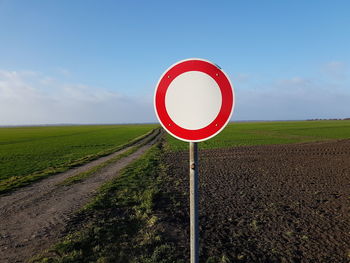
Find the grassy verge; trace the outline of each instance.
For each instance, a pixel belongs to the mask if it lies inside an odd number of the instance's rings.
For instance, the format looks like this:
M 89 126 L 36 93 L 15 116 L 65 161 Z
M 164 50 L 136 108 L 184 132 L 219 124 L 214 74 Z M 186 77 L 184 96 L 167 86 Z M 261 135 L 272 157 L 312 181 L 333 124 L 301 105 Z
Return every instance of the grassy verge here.
M 123 149 L 140 141 L 155 131 L 153 130 L 145 134 L 136 138 L 129 142 L 119 146 L 115 147 L 109 149 L 92 155 L 88 155 L 84 157 L 74 161 L 63 164 L 59 166 L 53 167 L 48 168 L 42 171 L 31 174 L 24 176 L 13 176 L 0 182 L 0 195 L 12 191 L 16 189 L 30 184 L 34 182 L 55 174 L 59 173 L 64 172 L 73 167 L 79 166 L 91 161 L 110 154 Z
M 74 184 L 80 182 L 89 177 L 93 175 L 97 172 L 99 171 L 110 164 L 115 162 L 128 156 L 132 154 L 142 147 L 143 146 L 153 140 L 157 136 L 158 136 L 160 132 L 159 128 L 157 132 L 156 130 L 153 135 L 143 142 L 131 147 L 131 148 L 124 152 L 102 163 L 98 165 L 93 167 L 87 171 L 79 173 L 79 174 L 72 176 L 64 180 L 63 182 L 59 183 L 59 185 L 64 185 L 66 186 Z
M 147 153 L 124 169 L 119 177 L 104 185 L 95 199 L 78 214 L 76 218 L 83 218 L 83 221 L 73 228 L 68 235 L 45 254 L 32 259 L 32 262 L 50 263 L 55 262 L 129 262 L 151 263 L 182 262 L 177 260 L 175 256 L 179 252 L 175 250 L 175 245 L 167 238 L 159 223 L 159 216 L 156 212 L 156 207 L 160 200 L 164 200 L 163 194 L 160 190 L 165 179 L 164 168 L 161 162 L 162 144 L 156 144 Z

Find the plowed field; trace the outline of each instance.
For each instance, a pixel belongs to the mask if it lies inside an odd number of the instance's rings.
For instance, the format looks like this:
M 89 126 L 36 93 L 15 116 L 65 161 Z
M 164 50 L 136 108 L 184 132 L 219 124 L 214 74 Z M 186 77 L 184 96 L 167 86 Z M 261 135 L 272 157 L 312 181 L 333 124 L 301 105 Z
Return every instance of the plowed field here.
M 334 141 L 285 145 L 249 146 L 211 150 L 200 150 L 200 251 L 201 262 L 350 262 L 350 139 Z M 166 153 L 165 160 L 168 166 L 168 174 L 174 183 L 168 185 L 169 190 L 178 192 L 178 206 L 172 210 L 173 216 L 169 223 L 175 229 L 183 229 L 175 235 L 187 261 L 189 254 L 189 241 L 188 162 L 188 152 Z

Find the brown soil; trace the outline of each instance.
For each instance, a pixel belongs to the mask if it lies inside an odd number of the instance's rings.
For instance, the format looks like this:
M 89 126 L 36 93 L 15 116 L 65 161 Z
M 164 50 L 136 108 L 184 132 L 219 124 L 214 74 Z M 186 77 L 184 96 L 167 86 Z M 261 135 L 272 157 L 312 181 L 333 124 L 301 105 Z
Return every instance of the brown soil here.
M 130 147 L 68 171 L 48 178 L 5 196 L 0 196 L 0 262 L 5 263 L 24 262 L 36 254 L 48 248 L 53 244 L 57 242 L 64 230 L 66 224 L 73 215 L 75 211 L 82 207 L 92 198 L 99 186 L 116 176 L 120 170 L 131 162 L 139 157 L 153 144 L 160 138 L 159 134 L 155 139 L 140 148 L 132 154 L 102 169 L 92 176 L 79 183 L 68 186 L 59 186 L 58 184 L 67 178 L 81 172 L 86 171 L 93 167 L 102 163 L 128 150 Z M 155 134 L 151 134 L 140 142 L 144 142 Z
M 316 143 L 244 147 L 214 150 L 200 150 L 200 262 L 346 262 L 350 262 L 350 139 Z M 168 229 L 172 229 L 186 263 L 189 259 L 188 170 L 188 153 L 168 153 L 165 157 L 172 183 L 163 191 L 177 191 L 177 201 L 181 206 L 174 206 L 166 223 Z

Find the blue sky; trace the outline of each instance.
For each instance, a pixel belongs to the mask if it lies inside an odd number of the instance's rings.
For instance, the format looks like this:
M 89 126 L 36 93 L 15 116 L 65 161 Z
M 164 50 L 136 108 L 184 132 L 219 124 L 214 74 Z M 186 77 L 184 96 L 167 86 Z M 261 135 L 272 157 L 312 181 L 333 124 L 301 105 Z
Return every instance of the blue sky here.
M 153 110 L 152 99 L 155 85 L 163 71 L 176 61 L 192 57 L 204 58 L 219 64 L 231 77 L 236 93 L 236 106 L 233 120 L 264 120 L 350 117 L 350 1 L 180 1 L 88 1 L 0 0 L 0 125 L 15 124 L 152 122 L 156 120 Z

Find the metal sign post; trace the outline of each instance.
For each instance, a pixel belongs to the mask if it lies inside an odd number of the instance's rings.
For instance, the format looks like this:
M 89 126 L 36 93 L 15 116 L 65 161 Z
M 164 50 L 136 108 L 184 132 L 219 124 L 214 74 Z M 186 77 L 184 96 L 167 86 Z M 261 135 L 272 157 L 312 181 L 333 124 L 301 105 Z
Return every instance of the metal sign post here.
M 199 197 L 198 190 L 198 143 L 194 142 L 189 142 L 190 155 L 190 212 L 190 255 L 191 263 L 199 263 L 199 237 L 198 206 Z

